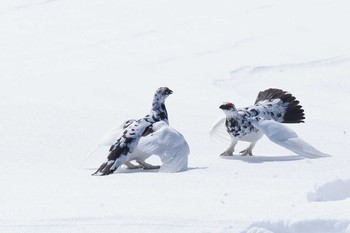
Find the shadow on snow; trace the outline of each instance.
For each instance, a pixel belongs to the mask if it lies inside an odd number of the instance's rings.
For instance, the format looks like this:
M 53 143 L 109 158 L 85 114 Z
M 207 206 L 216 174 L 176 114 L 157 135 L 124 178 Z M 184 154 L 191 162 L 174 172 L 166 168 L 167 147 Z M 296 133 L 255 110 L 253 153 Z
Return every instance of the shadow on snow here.
M 237 155 L 233 155 L 231 156 L 221 156 L 220 158 L 228 160 L 236 160 L 245 162 L 250 163 L 256 163 L 275 162 L 284 162 L 295 161 L 305 159 L 304 157 L 296 155 L 284 156 L 245 156 Z

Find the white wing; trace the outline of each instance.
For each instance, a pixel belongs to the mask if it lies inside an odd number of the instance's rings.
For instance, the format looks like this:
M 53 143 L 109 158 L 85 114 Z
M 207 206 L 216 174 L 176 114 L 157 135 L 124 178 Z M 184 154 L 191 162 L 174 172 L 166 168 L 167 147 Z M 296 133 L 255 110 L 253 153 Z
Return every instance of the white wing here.
M 187 170 L 188 164 L 188 157 L 190 150 L 188 145 L 184 137 L 177 131 L 173 127 L 168 126 L 165 122 L 161 121 L 153 124 L 153 129 L 155 132 L 145 137 L 141 138 L 137 146 L 137 150 L 141 151 L 146 154 L 151 154 L 158 155 L 162 161 L 162 165 L 159 171 L 162 172 L 178 172 L 182 171 Z
M 133 120 L 128 120 L 119 125 L 119 124 L 115 126 L 102 138 L 98 144 L 98 146 L 112 146 L 114 143 L 115 145 L 116 140 L 122 136 L 123 128 L 127 121 L 131 121 Z
M 298 136 L 293 130 L 289 128 L 284 125 L 273 120 L 267 120 L 260 118 L 258 119 L 254 118 L 252 124 L 263 132 L 270 140 L 279 145 L 297 154 L 308 158 L 329 157 L 330 155 L 324 153 L 318 150 L 300 138 Z
M 209 133 L 212 140 L 223 143 L 230 144 L 232 140 L 226 129 L 225 123 L 226 119 L 227 118 L 222 118 L 216 123 L 215 123 Z
M 104 136 L 95 147 L 91 149 L 87 156 L 84 159 L 83 164 L 85 163 L 93 157 L 105 157 L 106 154 L 111 146 L 122 136 L 123 128 L 123 127 L 127 121 L 126 121 L 121 124 L 116 125 L 108 132 L 107 132 Z M 133 121 L 131 120 L 130 120 L 128 121 Z

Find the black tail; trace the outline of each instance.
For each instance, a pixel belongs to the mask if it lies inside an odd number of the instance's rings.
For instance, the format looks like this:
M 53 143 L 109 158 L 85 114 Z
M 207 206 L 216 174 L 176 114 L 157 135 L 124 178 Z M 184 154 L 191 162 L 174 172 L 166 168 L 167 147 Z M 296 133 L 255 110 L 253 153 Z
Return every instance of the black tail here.
M 114 172 L 115 170 L 115 169 L 113 170 L 111 169 L 114 163 L 114 161 L 106 161 L 108 162 L 104 162 L 95 173 L 91 174 L 94 176 L 101 176 L 108 175 Z
M 280 89 L 277 89 L 271 88 L 264 91 L 259 92 L 259 93 L 255 102 L 256 104 L 260 101 L 267 100 L 271 101 L 275 99 L 281 99 L 284 103 L 288 103 L 287 107 L 286 105 L 286 110 L 283 116 L 283 120 L 282 123 L 299 123 L 304 122 L 305 116 L 304 111 L 299 103 L 299 101 L 291 94 L 287 92 Z
M 121 146 L 120 141 L 119 139 L 116 144 L 112 145 L 110 149 L 110 152 L 107 158 L 107 161 L 102 164 L 96 172 L 91 175 L 99 176 L 112 174 L 119 166 L 122 162 L 120 160 L 122 155 L 124 157 L 129 153 L 130 149 L 129 149 L 128 145 Z M 128 142 L 126 139 L 124 143 Z

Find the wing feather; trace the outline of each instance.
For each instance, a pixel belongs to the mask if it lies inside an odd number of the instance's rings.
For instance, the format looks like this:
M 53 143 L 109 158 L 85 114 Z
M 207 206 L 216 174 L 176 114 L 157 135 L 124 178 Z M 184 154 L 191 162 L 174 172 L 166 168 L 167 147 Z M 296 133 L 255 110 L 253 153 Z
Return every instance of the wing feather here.
M 186 170 L 188 166 L 188 157 L 190 150 L 186 140 L 185 139 L 182 134 L 181 134 L 173 128 L 169 126 L 164 122 L 158 122 L 153 125 L 154 131 L 153 133 L 141 138 L 138 145 L 137 144 L 137 149 L 142 152 L 148 154 L 153 154 L 159 156 L 162 162 L 162 165 L 159 172 L 178 172 Z
M 226 118 L 222 118 L 217 122 L 216 122 L 212 128 L 209 133 L 212 140 L 218 142 L 228 144 L 230 144 L 232 140 L 230 136 L 227 132 L 225 124 L 226 120 Z
M 301 156 L 309 158 L 327 157 L 331 156 L 318 150 L 314 147 L 305 141 L 298 137 L 298 136 L 293 130 L 282 124 L 273 120 L 268 120 L 260 118 L 258 119 L 254 119 L 252 124 L 259 129 L 273 142 Z
M 133 119 L 125 121 L 121 124 L 116 125 L 108 132 L 103 137 L 98 144 L 98 146 L 111 146 L 116 143 L 116 142 L 122 135 L 124 127 L 125 128 L 131 124 L 132 122 L 137 121 Z
M 108 147 L 109 148 L 116 143 L 117 140 L 121 137 L 123 133 L 123 129 L 129 125 L 134 121 L 136 120 L 132 119 L 126 121 L 121 124 L 118 124 L 114 126 L 111 130 L 106 133 L 94 148 L 92 148 L 84 159 L 83 163 L 84 163 L 91 159 L 89 158 L 96 157 L 98 153 L 99 154 L 101 154 L 97 152 L 101 152 L 102 153 L 100 150 L 104 149 Z M 105 151 L 103 151 L 103 152 L 104 155 Z

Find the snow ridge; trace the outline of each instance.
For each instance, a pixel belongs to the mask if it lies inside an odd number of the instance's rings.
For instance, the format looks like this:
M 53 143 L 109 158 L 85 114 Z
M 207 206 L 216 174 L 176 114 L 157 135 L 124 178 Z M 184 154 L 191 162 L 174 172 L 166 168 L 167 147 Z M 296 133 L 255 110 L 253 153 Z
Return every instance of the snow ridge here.
M 271 221 L 255 223 L 244 232 L 245 233 L 293 233 L 301 232 L 304 233 L 350 233 L 350 222 L 348 221 L 327 220 L 321 219 L 315 220 L 308 220 L 292 222 L 284 221 L 273 222 Z
M 293 70 L 298 70 L 315 68 L 322 67 L 344 63 L 349 62 L 350 58 L 347 56 L 337 56 L 335 57 L 334 57 L 322 59 L 310 61 L 301 62 L 297 63 L 292 63 L 272 65 L 260 66 L 246 66 L 238 68 L 230 73 L 231 79 L 233 79 L 244 76 L 245 77 L 259 73 L 268 72 L 275 72 L 273 71 L 283 72 Z M 217 80 L 213 82 L 215 83 L 213 84 L 219 84 L 226 80 Z

